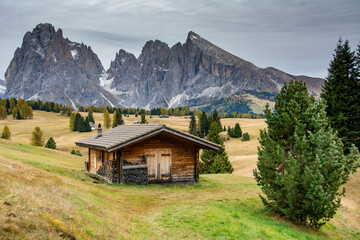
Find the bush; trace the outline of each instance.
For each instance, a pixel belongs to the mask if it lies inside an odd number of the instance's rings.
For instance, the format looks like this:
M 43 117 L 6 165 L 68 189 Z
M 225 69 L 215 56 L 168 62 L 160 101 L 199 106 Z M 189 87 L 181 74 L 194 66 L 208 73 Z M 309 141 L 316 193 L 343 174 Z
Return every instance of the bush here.
M 242 141 L 250 141 L 250 135 L 246 132 L 245 132 L 242 137 Z
M 71 152 L 71 154 L 79 156 L 82 156 L 81 152 L 78 150 L 75 151 L 74 148 Z
M 56 149 L 56 144 L 53 138 L 51 136 L 45 145 L 45 148 Z
M 39 127 L 35 127 L 34 131 L 32 133 L 31 145 L 36 146 L 42 146 L 44 145 L 43 134 L 43 133 Z
M 8 126 L 4 126 L 3 131 L 1 135 L 1 138 L 9 140 L 11 136 L 10 130 L 9 130 Z

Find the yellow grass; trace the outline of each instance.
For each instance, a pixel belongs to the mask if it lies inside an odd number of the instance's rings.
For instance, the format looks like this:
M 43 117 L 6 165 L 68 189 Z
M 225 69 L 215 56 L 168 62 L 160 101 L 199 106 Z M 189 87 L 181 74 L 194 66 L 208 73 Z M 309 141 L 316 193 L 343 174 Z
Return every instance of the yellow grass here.
M 128 237 L 145 238 L 136 230 L 149 231 L 148 239 L 161 238 L 167 231 L 158 221 L 162 213 L 171 206 L 179 204 L 177 199 L 181 198 L 181 206 L 204 204 L 220 201 L 236 202 L 240 199 L 252 199 L 258 208 L 262 207 L 258 197 L 260 191 L 255 185 L 251 172 L 256 167 L 259 130 L 267 127 L 263 119 L 221 119 L 222 124 L 227 127 L 239 122 L 243 132 L 250 133 L 251 141 L 245 142 L 235 138 L 225 142 L 226 150 L 235 170 L 233 175 L 202 176 L 200 186 L 184 186 L 165 188 L 158 186 L 137 187 L 133 186 L 117 186 L 92 183 L 97 181 L 82 173 L 87 150 L 76 147 L 74 142 L 95 134 L 95 132 L 87 133 L 71 132 L 68 128 L 69 118 L 58 114 L 34 110 L 34 120 L 16 120 L 8 119 L 0 122 L 1 132 L 4 125 L 8 125 L 12 134 L 11 141 L 0 140 L 0 239 L 2 230 L 17 238 L 59 238 L 59 234 L 75 234 L 79 239 Z M 349 233 L 360 231 L 360 172 L 352 176 L 347 188 L 346 196 L 342 201 L 343 205 L 334 219 L 321 231 L 324 235 L 329 234 L 332 238 L 357 238 Z M 49 150 L 42 148 L 28 147 L 16 143 L 30 144 L 31 132 L 38 125 L 43 131 L 46 139 L 52 136 L 55 140 L 60 151 Z M 171 117 L 167 119 L 146 117 L 149 123 L 161 123 L 179 130 L 188 130 L 189 119 L 182 117 Z M 85 157 L 79 157 L 68 154 L 73 148 L 81 150 Z M 139 117 L 132 116 L 124 118 L 126 125 L 141 119 Z M 102 113 L 93 113 L 96 123 L 102 123 Z M 186 232 L 181 232 L 178 238 L 185 238 Z M 10 202 L 12 206 L 3 205 L 5 201 Z M 191 236 L 195 238 L 203 238 L 196 234 Z M 17 217 L 9 217 L 13 212 Z M 154 233 L 144 228 L 154 229 Z M 347 232 L 343 237 L 341 231 Z

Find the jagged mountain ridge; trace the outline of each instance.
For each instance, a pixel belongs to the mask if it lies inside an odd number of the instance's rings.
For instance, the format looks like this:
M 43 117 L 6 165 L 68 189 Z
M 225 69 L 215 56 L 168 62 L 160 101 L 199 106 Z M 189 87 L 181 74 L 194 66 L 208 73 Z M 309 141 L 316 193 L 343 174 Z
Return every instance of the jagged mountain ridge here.
M 22 46 L 17 49 L 5 75 L 6 83 L 5 97 L 22 97 L 26 99 L 40 99 L 44 101 L 55 101 L 76 107 L 89 105 L 102 106 L 107 105 L 144 108 L 188 106 L 207 103 L 234 95 L 242 95 L 250 91 L 270 93 L 277 93 L 284 83 L 291 79 L 307 81 L 310 92 L 318 97 L 323 81 L 322 79 L 290 75 L 274 68 L 258 68 L 253 64 L 229 53 L 202 38 L 194 32 L 190 32 L 184 44 L 178 43 L 170 48 L 167 44 L 158 40 L 147 42 L 138 58 L 122 49 L 117 53 L 109 68 L 106 72 L 96 54 L 86 45 L 73 42 L 67 39 L 63 38 L 61 28 L 56 31 L 51 24 L 40 24 L 32 31 L 25 34 Z
M 25 34 L 21 48 L 17 48 L 13 58 L 5 74 L 6 84 L 5 97 L 20 97 L 28 100 L 37 99 L 62 103 L 74 107 L 82 105 L 109 105 L 107 98 L 116 101 L 111 94 L 103 90 L 97 83 L 99 78 L 104 71 L 104 69 L 96 54 L 86 45 L 73 42 L 63 37 L 61 28 L 57 30 L 50 24 L 39 24 L 32 31 Z
M 107 72 L 108 76 L 104 81 L 106 89 L 115 95 L 125 107 L 144 107 L 148 109 L 156 107 L 172 107 L 188 105 L 194 105 L 198 102 L 205 102 L 234 95 L 240 95 L 250 91 L 277 93 L 285 83 L 291 79 L 304 81 L 308 83 L 310 92 L 319 97 L 323 80 L 304 76 L 294 76 L 273 68 L 259 68 L 249 62 L 235 56 L 214 45 L 193 32 L 189 32 L 187 39 L 184 44 L 178 43 L 171 48 L 165 43 L 158 40 L 147 42 L 144 47 L 138 59 L 132 54 L 121 49 L 112 62 L 110 68 Z

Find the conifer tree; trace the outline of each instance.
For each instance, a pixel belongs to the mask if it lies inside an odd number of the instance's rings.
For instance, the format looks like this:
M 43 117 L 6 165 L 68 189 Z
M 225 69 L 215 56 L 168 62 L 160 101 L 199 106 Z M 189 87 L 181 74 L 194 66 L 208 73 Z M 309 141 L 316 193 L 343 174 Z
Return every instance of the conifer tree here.
M 18 120 L 22 119 L 20 110 L 18 108 L 16 111 L 16 119 Z
M 107 129 L 111 127 L 111 122 L 110 115 L 107 109 L 104 114 L 104 127 Z
M 217 123 L 220 130 L 222 129 L 221 121 L 218 113 L 215 109 L 212 116 L 212 121 Z
M 78 122 L 78 131 L 81 132 L 86 132 L 87 129 L 85 120 L 84 119 L 81 115 Z
M 78 112 L 75 114 L 74 127 L 74 131 L 79 131 L 79 128 L 80 122 L 82 118 L 81 114 Z
M 66 109 L 66 113 L 69 118 L 72 114 L 72 108 L 71 107 L 67 107 Z
M 84 128 L 85 132 L 91 132 L 92 130 L 91 129 L 90 122 L 88 117 L 86 117 L 84 123 L 85 121 L 85 127 Z
M 193 135 L 197 136 L 197 132 L 198 132 L 196 119 L 194 115 L 192 115 L 191 118 L 189 125 L 189 133 Z
M 122 118 L 122 114 L 117 112 L 118 111 L 114 111 L 113 118 L 113 124 L 112 126 L 113 128 L 119 125 L 123 125 L 124 123 L 123 119 Z
M 75 120 L 76 114 L 73 112 L 70 117 L 69 126 L 70 130 L 73 131 L 74 131 Z
M 33 119 L 33 110 L 31 106 L 29 108 L 29 119 Z
M 206 174 L 229 173 L 233 173 L 233 168 L 228 158 L 223 141 L 222 140 L 219 135 L 220 131 L 218 124 L 219 123 L 213 122 L 210 128 L 209 133 L 206 140 L 222 145 L 220 146 L 224 147 L 217 151 L 211 150 L 203 150 L 203 153 L 201 155 L 201 160 L 199 163 L 199 172 L 202 174 Z
M 268 104 L 265 110 L 265 116 L 268 129 L 260 131 L 260 147 L 258 147 L 258 158 L 257 167 L 254 171 L 255 178 L 265 196 L 261 196 L 264 205 L 278 214 L 297 224 L 308 225 L 314 228 L 318 228 L 333 217 L 340 205 L 340 197 L 344 195 L 344 191 L 340 190 L 341 186 L 348 181 L 350 174 L 355 171 L 359 164 L 356 147 L 351 148 L 351 154 L 345 156 L 343 152 L 343 145 L 328 123 L 325 111 L 325 106 L 322 102 L 317 103 L 314 97 L 309 95 L 305 83 L 290 81 L 289 85 L 285 84 L 276 98 L 275 105 L 275 111 L 271 112 Z
M 56 149 L 56 144 L 53 138 L 51 137 L 50 137 L 45 145 L 45 148 Z
M 141 118 L 140 124 L 147 124 L 148 122 L 146 119 L 146 117 L 144 113 L 143 115 L 142 113 Z
M 333 55 L 333 59 L 328 70 L 328 74 L 325 80 L 321 97 L 327 103 L 326 112 L 332 127 L 337 131 L 343 142 L 346 153 L 348 153 L 352 143 L 356 145 L 359 149 L 360 145 L 360 98 L 359 94 L 360 90 L 360 82 L 359 51 L 356 56 L 356 53 L 351 51 L 348 40 L 343 43 L 340 38 Z
M 21 108 L 20 113 L 21 118 L 25 119 L 29 117 L 29 108 L 27 104 L 25 104 L 27 103 L 23 104 Z
M 208 133 L 210 126 L 207 114 L 206 115 L 205 111 L 202 111 L 199 122 L 199 134 L 197 134 L 201 137 L 205 137 Z
M 88 112 L 88 118 L 89 122 L 93 122 L 91 123 L 95 124 L 95 121 L 93 117 L 93 112 L 90 108 Z
M 12 110 L 12 115 L 13 119 L 16 119 L 18 110 L 17 106 L 16 108 L 15 106 Z
M 246 131 L 244 134 L 243 132 L 242 141 L 250 141 L 250 136 Z
M 3 120 L 7 118 L 7 111 L 5 106 L 1 105 L 0 108 L 0 119 Z
M 43 134 L 43 133 L 40 128 L 41 127 L 35 127 L 34 131 L 32 132 L 31 145 L 36 146 L 40 146 L 40 147 L 44 145 Z
M 10 130 L 9 130 L 8 126 L 4 126 L 1 136 L 2 139 L 6 139 L 9 140 L 11 136 Z
M 243 137 L 242 136 L 242 131 L 239 123 L 236 123 L 233 131 L 234 133 L 234 137 L 239 138 Z

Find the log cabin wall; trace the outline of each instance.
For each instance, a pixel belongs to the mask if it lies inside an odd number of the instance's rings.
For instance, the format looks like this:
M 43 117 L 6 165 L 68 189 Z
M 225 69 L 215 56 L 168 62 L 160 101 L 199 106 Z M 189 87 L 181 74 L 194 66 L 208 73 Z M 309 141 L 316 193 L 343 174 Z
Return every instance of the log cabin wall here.
M 145 153 L 150 150 L 165 149 L 171 149 L 171 176 L 170 181 L 194 181 L 196 172 L 195 170 L 196 160 L 198 149 L 194 144 L 180 138 L 171 135 L 166 133 L 162 133 L 158 135 L 145 140 L 141 142 L 125 148 L 123 150 L 124 155 L 123 156 L 125 161 L 131 163 L 135 165 L 140 164 L 144 157 Z
M 109 152 L 93 149 L 89 149 L 89 162 L 88 167 L 89 172 L 97 173 L 98 174 L 112 181 L 113 177 L 113 160 L 117 157 L 114 158 L 114 152 L 107 153 Z

